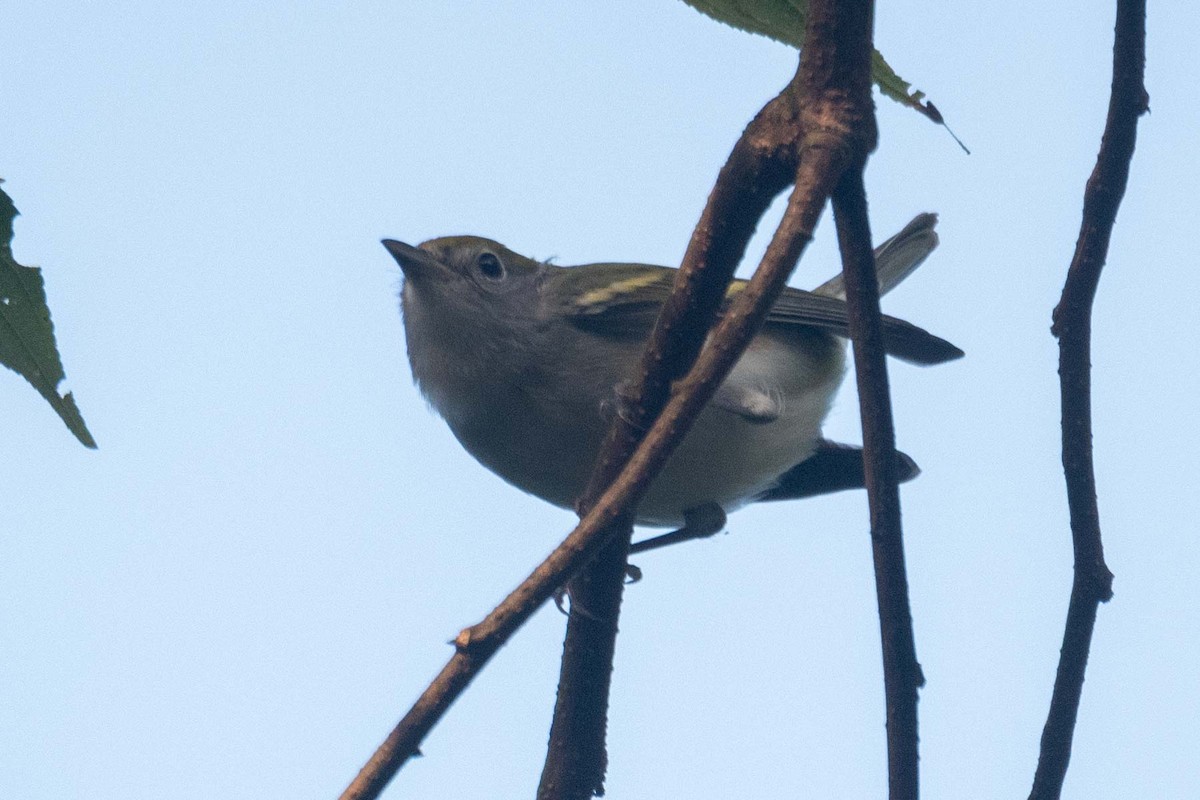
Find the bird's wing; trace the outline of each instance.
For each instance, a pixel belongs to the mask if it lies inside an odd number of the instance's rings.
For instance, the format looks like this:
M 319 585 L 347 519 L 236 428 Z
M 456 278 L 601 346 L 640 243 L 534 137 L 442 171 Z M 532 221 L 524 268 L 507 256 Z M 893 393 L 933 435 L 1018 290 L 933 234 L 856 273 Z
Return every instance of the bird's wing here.
M 767 324 L 813 327 L 844 337 L 849 337 L 848 309 L 844 300 L 790 288 L 785 289 L 769 313 Z M 927 365 L 937 364 L 963 357 L 964 353 L 951 343 L 903 320 L 883 314 L 882 319 L 883 344 L 886 350 L 892 356 L 911 363 Z
M 676 270 L 647 264 L 591 264 L 584 268 L 564 268 L 552 277 L 561 282 L 552 294 L 561 301 L 561 313 L 579 328 L 601 335 L 626 338 L 645 338 L 670 290 Z M 767 324 L 785 327 L 814 328 L 845 337 L 849 336 L 846 301 L 788 287 L 768 314 Z M 952 344 L 918 327 L 899 319 L 883 315 L 884 346 L 888 353 L 903 360 L 919 364 L 936 364 L 962 357 L 963 352 Z M 731 283 L 725 298 L 725 305 L 748 284 L 739 280 Z

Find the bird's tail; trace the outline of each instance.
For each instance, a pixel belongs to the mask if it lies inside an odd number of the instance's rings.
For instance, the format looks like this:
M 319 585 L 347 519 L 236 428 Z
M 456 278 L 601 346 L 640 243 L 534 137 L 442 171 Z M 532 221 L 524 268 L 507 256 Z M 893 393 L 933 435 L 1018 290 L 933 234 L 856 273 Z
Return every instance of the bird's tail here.
M 901 230 L 876 248 L 874 255 L 880 295 L 887 293 L 915 270 L 938 245 L 938 237 L 934 229 L 938 219 L 935 213 L 923 213 L 918 215 Z M 840 273 L 815 289 L 813 293 L 845 299 L 845 290 L 843 277 Z

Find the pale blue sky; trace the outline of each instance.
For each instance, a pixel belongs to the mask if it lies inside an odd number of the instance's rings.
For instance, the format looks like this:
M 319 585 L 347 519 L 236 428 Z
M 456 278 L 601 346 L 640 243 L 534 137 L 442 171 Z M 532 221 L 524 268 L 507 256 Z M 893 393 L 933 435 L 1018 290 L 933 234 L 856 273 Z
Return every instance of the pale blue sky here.
M 0 374 L 6 501 L 0 567 L 0 797 L 30 799 L 335 797 L 450 653 L 446 641 L 496 603 L 571 528 L 573 516 L 512 489 L 471 461 L 411 386 L 396 299 L 400 274 L 378 241 L 475 232 L 564 265 L 605 259 L 677 263 L 719 166 L 749 117 L 791 77 L 795 55 L 783 46 L 718 25 L 677 1 L 529 2 L 212 4 L 7 2 L 0 9 L 0 177 L 18 206 L 16 257 L 43 267 L 67 375 L 100 450 L 84 451 L 28 385 Z M 882 239 L 919 211 L 940 211 L 943 247 L 884 306 L 966 349 L 967 359 L 932 370 L 892 363 L 899 443 L 925 471 L 902 491 L 918 651 L 928 682 L 920 704 L 925 797 L 1016 798 L 1028 792 L 1054 672 L 1072 572 L 1058 446 L 1056 346 L 1047 329 L 1075 239 L 1108 99 L 1112 4 L 880 3 L 876 39 L 898 72 L 927 91 L 974 153 L 965 157 L 942 130 L 881 99 L 881 145 L 867 172 L 873 225 Z M 610 798 L 881 797 L 886 789 L 882 686 L 864 495 L 849 494 L 737 512 L 726 537 L 638 559 L 646 580 L 628 589 L 613 683 Z M 1151 102 L 1095 311 L 1095 420 L 1100 504 L 1117 598 L 1100 610 L 1067 797 L 1200 797 L 1196 526 L 1191 481 L 1197 469 L 1195 204 L 1197 113 L 1190 4 L 1151 6 L 1148 77 Z M 539 614 L 454 707 L 386 797 L 529 798 L 537 781 L 553 699 L 564 618 L 551 608 Z M 812 287 L 836 270 L 828 221 L 792 282 Z M 847 386 L 826 427 L 831 438 L 859 441 L 856 402 Z

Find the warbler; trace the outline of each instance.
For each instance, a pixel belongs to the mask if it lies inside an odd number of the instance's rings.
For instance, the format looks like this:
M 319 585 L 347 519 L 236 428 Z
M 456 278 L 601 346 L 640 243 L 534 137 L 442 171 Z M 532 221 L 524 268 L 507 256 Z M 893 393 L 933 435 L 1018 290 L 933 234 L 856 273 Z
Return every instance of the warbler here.
M 401 302 L 409 362 L 417 386 L 469 453 L 504 480 L 555 505 L 570 509 L 585 487 L 614 409 L 620 410 L 617 388 L 632 378 L 649 333 L 675 276 L 674 268 L 630 263 L 600 263 L 568 268 L 522 256 L 495 241 L 472 235 L 430 239 L 416 247 L 386 238 L 382 243 L 404 271 Z M 863 486 L 861 449 L 824 440 L 820 430 L 845 371 L 846 308 L 840 275 L 810 293 L 788 287 L 774 305 L 765 323 L 643 497 L 636 511 L 636 524 L 664 527 L 723 526 L 724 514 L 753 501 L 790 499 Z M 935 214 L 921 214 L 875 251 L 880 291 L 887 291 L 911 273 L 937 245 Z M 902 320 L 883 317 L 884 344 L 891 355 L 919 364 L 937 364 L 963 355 L 957 347 Z M 897 467 L 901 480 L 911 479 L 920 471 L 908 456 L 900 456 Z M 732 282 L 725 303 L 746 283 Z

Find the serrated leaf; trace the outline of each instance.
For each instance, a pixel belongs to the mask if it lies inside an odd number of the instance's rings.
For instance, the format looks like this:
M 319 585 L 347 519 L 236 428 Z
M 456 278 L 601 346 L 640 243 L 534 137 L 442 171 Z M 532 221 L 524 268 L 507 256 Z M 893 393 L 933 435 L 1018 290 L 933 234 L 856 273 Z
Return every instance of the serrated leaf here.
M 807 9 L 807 0 L 683 0 L 688 4 L 705 14 L 738 29 L 766 36 L 799 49 L 803 43 L 805 33 Z M 871 71 L 873 80 L 884 95 L 916 110 L 940 125 L 945 123 L 933 104 L 924 101 L 925 93 L 911 90 L 910 84 L 899 77 L 887 63 L 879 51 L 875 50 L 872 57 Z
M 65 377 L 56 345 L 40 269 L 20 265 L 14 259 L 11 246 L 14 233 L 13 222 L 18 213 L 10 197 L 0 188 L 0 364 L 21 374 L 47 401 L 81 443 L 90 448 L 97 447 L 70 392 L 59 396 L 58 387 Z

